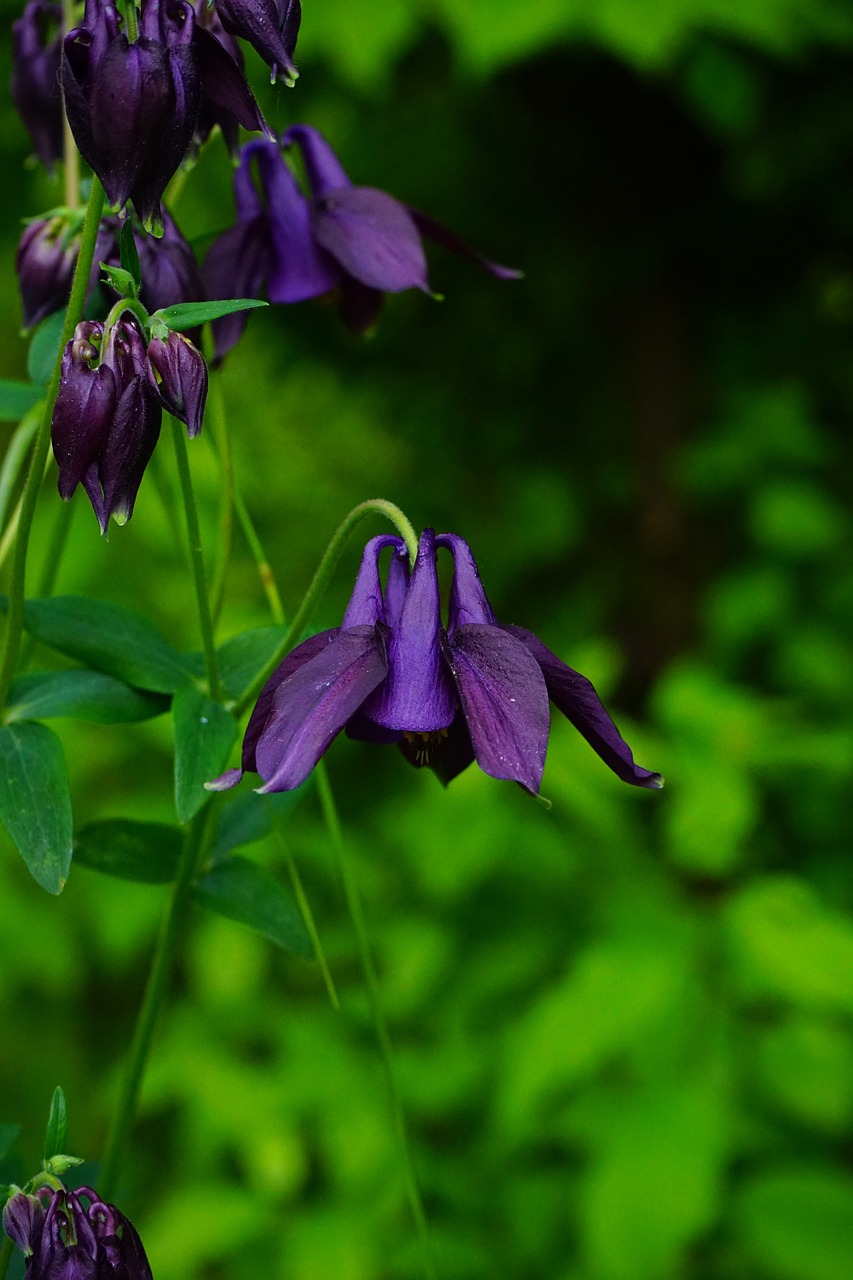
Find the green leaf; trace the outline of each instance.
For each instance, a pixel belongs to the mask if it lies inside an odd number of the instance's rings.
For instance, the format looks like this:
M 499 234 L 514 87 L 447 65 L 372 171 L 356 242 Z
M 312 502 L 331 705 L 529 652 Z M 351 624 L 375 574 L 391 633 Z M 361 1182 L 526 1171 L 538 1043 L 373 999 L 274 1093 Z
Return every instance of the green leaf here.
M 44 1158 L 46 1162 L 65 1149 L 67 1136 L 67 1107 L 64 1092 L 61 1087 L 57 1086 L 53 1093 L 45 1137 Z
M 27 371 L 31 382 L 40 385 L 47 385 L 53 372 L 58 347 L 65 320 L 65 309 L 63 308 L 44 319 L 36 328 L 28 350 Z
M 149 884 L 168 883 L 174 879 L 183 844 L 183 836 L 178 828 L 164 824 L 146 823 L 121 819 L 111 819 L 88 824 L 76 834 L 74 842 L 74 861 L 89 868 L 120 879 Z
M 43 388 L 33 383 L 4 379 L 0 379 L 0 421 L 17 422 L 43 398 Z
M 122 226 L 119 241 L 121 267 L 130 275 L 134 285 L 134 297 L 138 292 L 142 281 L 140 262 L 136 246 L 132 222 L 128 217 Z
M 189 821 L 210 797 L 203 785 L 222 772 L 237 735 L 238 725 L 232 714 L 192 685 L 178 693 L 173 701 L 173 710 L 175 745 L 175 801 L 179 819 L 183 824 Z
M 143 689 L 164 693 L 173 693 L 189 684 L 190 677 L 186 662 L 148 619 L 128 607 L 80 596 L 65 596 L 48 599 L 29 600 L 25 606 L 25 625 L 28 632 L 43 643 L 88 665 Z
M 291 894 L 265 869 L 246 859 L 238 856 L 220 863 L 207 872 L 195 889 L 196 898 L 203 905 L 223 916 L 248 925 L 278 945 L 304 958 L 313 958 L 313 948 L 300 911 Z
M 8 721 L 70 717 L 106 724 L 130 723 L 147 719 L 163 713 L 168 709 L 168 699 L 164 696 L 140 691 L 102 672 L 81 669 L 64 671 L 44 671 L 25 674 L 14 681 L 10 692 Z
M 282 792 L 261 797 L 252 792 L 238 795 L 222 806 L 217 829 L 211 852 L 211 861 L 216 863 L 232 850 L 257 841 L 268 835 L 272 828 L 272 819 L 285 820 L 313 785 L 313 773 L 300 787 L 292 791 Z
M 34 412 L 26 415 L 12 434 L 7 446 L 0 471 L 0 526 L 5 526 L 10 512 L 19 492 L 19 480 L 23 472 L 31 447 L 39 426 L 39 415 Z
M 67 773 L 62 746 L 52 731 L 41 724 L 24 723 L 17 725 L 0 726 L 0 818 L 34 878 L 48 893 L 59 894 L 65 885 L 71 861 L 72 843 L 72 816 Z
M 12 1149 L 21 1131 L 21 1126 L 17 1124 L 5 1123 L 0 1123 L 0 1159 L 4 1159 Z
M 159 320 L 170 330 L 186 330 L 235 312 L 268 306 L 267 302 L 256 299 L 230 299 L 196 303 L 183 303 L 162 309 L 154 313 L 151 317 L 152 326 L 156 325 Z
M 225 642 L 218 651 L 221 678 L 224 689 L 230 697 L 239 698 L 245 690 L 264 669 L 277 650 L 287 630 L 285 626 L 267 626 L 246 631 Z

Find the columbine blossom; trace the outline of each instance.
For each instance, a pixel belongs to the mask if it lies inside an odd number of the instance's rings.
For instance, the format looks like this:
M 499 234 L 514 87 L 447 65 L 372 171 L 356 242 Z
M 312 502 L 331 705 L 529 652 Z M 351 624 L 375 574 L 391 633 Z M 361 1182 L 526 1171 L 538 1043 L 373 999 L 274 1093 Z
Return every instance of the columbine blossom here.
M 214 242 L 203 265 L 207 292 L 210 298 L 264 293 L 271 303 L 294 303 L 331 294 L 336 297 L 342 318 L 353 331 L 363 333 L 375 323 L 385 295 L 417 287 L 430 293 L 423 236 L 474 260 L 499 279 L 516 278 L 520 273 L 486 259 L 443 225 L 380 190 L 353 185 L 332 149 L 319 132 L 308 125 L 294 125 L 283 135 L 284 147 L 298 146 L 304 159 L 308 191 L 303 192 L 275 142 L 257 139 L 244 147 L 234 181 L 237 223 Z M 237 315 L 215 322 L 217 356 L 222 356 L 240 339 L 247 317 Z
M 49 0 L 28 0 L 20 17 L 13 22 L 13 63 L 11 95 L 16 108 L 31 137 L 37 156 L 49 171 L 63 155 L 62 118 L 62 102 L 58 80 L 61 52 L 62 6 Z
M 312 637 L 290 652 L 263 688 L 248 725 L 242 749 L 242 768 L 228 771 L 209 786 L 223 790 L 237 783 L 245 770 L 260 774 L 263 793 L 290 790 L 303 782 L 341 729 L 356 739 L 397 744 L 412 764 L 431 767 L 445 784 L 476 760 L 483 771 L 496 778 L 515 781 L 535 795 L 540 790 L 549 733 L 549 699 L 568 718 L 610 768 L 626 783 L 649 788 L 661 787 L 662 777 L 635 764 L 630 750 L 588 680 L 564 664 L 534 634 L 522 628 L 498 623 L 486 596 L 469 545 L 456 534 L 435 535 L 428 528 L 421 537 L 413 572 L 409 572 L 405 542 L 389 534 L 373 538 L 366 546 L 356 583 L 340 627 Z M 455 560 L 447 629 L 442 624 L 436 550 L 446 548 Z M 384 590 L 379 577 L 379 555 L 387 547 L 392 553 Z
M 27 1256 L 25 1280 L 151 1280 L 151 1270 L 142 1244 L 136 1230 L 124 1214 L 113 1205 L 104 1203 L 92 1188 L 82 1187 L 75 1191 L 42 1189 L 33 1196 L 18 1192 L 7 1201 L 3 1213 L 3 1226 L 7 1235 Z

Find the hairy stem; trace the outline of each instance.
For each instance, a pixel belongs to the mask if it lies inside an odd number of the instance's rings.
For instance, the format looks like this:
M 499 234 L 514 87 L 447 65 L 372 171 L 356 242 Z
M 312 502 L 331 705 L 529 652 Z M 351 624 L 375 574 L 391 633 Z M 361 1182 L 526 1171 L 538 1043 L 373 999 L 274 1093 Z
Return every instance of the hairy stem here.
M 0 709 L 5 707 L 11 682 L 15 672 L 22 636 L 27 558 L 31 532 L 49 446 L 52 415 L 59 388 L 63 352 L 82 316 L 105 197 L 103 187 L 94 175 L 69 302 L 46 399 L 41 423 L 32 454 L 29 471 L 22 496 L 9 593 L 8 621 L 2 664 L 0 668 Z

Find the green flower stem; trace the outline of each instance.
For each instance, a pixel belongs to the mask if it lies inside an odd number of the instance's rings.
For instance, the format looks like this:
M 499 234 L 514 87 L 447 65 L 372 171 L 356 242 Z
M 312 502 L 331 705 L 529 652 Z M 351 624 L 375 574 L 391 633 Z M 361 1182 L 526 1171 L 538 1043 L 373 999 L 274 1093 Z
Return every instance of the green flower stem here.
M 277 624 L 284 624 L 285 614 L 274 575 L 239 487 L 234 486 L 234 505 L 242 531 L 254 558 L 262 588 L 266 596 L 272 617 Z
M 99 1192 L 107 1203 L 115 1193 L 124 1142 L 134 1118 L 140 1089 L 154 1030 L 170 977 L 174 955 L 190 903 L 193 882 L 212 837 L 214 806 L 209 803 L 195 817 L 187 830 L 167 909 L 163 917 L 131 1046 L 130 1056 L 119 1099 L 108 1135 L 99 1181 Z
M 69 124 L 67 115 L 63 110 L 63 150 L 64 172 L 64 195 L 67 208 L 78 209 L 80 202 L 80 155 Z M 75 0 L 62 0 L 62 32 L 65 36 L 75 25 Z
M 428 1280 L 437 1280 L 429 1229 L 417 1180 L 404 1111 L 394 1072 L 393 1055 L 389 1032 L 380 1001 L 378 980 L 370 948 L 359 889 L 342 835 L 339 819 L 325 764 L 322 760 L 314 767 L 322 810 L 329 833 L 346 902 L 354 927 L 373 1020 L 381 1052 L 398 1140 L 404 1158 L 407 1192 L 412 1214 L 415 1221 L 422 1248 L 424 1272 Z
M 91 193 L 87 209 L 69 302 L 46 399 L 41 423 L 33 450 L 29 471 L 22 497 L 9 594 L 8 622 L 2 664 L 0 668 L 0 709 L 5 707 L 11 682 L 15 672 L 22 637 L 27 555 L 37 502 L 47 459 L 53 411 L 59 388 L 63 352 L 82 316 L 105 197 L 101 182 L 93 176 Z
M 217 454 L 222 476 L 221 509 L 219 524 L 220 536 L 216 571 L 211 592 L 213 618 L 219 617 L 224 599 L 227 576 L 233 545 L 235 480 L 232 450 L 220 377 L 209 376 L 205 417 L 212 427 L 211 439 Z M 208 365 L 212 364 L 215 352 L 210 326 L 205 326 L 202 333 L 202 350 Z
M 189 551 L 195 586 L 202 643 L 210 696 L 217 701 L 221 701 L 222 695 L 215 644 L 213 624 L 206 582 L 199 522 L 189 465 L 188 450 L 183 425 L 172 418 L 172 423 L 177 465 L 185 512 Z
M 295 615 L 276 653 L 260 675 L 244 693 L 236 704 L 235 713 L 239 716 L 256 698 L 261 689 L 306 625 L 316 606 L 326 589 L 350 535 L 359 522 L 372 513 L 384 515 L 398 530 L 405 541 L 413 564 L 417 550 L 417 538 L 409 521 L 399 507 L 385 499 L 369 499 L 352 509 L 335 532 Z

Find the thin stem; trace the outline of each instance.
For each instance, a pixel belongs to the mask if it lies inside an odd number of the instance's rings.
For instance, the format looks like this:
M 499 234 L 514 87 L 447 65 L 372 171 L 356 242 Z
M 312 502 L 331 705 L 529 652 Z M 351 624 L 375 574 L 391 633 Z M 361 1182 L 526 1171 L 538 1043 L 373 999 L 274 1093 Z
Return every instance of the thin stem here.
M 407 1195 L 422 1247 L 424 1271 L 429 1280 L 437 1280 L 429 1229 L 417 1180 L 404 1111 L 394 1072 L 393 1053 L 389 1032 L 380 1001 L 379 984 L 371 952 L 358 885 L 343 838 L 337 811 L 325 764 L 322 759 L 314 768 L 322 810 L 330 836 L 347 905 L 356 934 L 360 958 L 366 984 L 371 1012 L 384 1066 L 397 1136 L 404 1159 Z
M 0 708 L 5 707 L 11 682 L 15 672 L 22 636 L 27 557 L 30 537 L 49 446 L 52 415 L 59 388 L 62 357 L 65 348 L 82 316 L 105 197 L 101 183 L 94 175 L 68 307 L 45 403 L 41 424 L 33 450 L 29 471 L 22 497 L 9 594 L 8 619 L 5 646 L 0 674 Z
M 277 624 L 285 623 L 285 615 L 274 574 L 258 535 L 252 519 L 239 488 L 235 484 L 234 493 L 234 505 L 242 531 L 253 555 L 262 588 L 266 596 L 272 617 Z
M 168 986 L 174 955 L 189 904 L 193 880 L 212 831 L 210 823 L 213 807 L 208 804 L 193 820 L 187 831 L 168 906 L 163 918 L 131 1046 L 129 1060 L 119 1100 L 109 1132 L 99 1182 L 99 1190 L 104 1200 L 108 1202 L 115 1190 L 124 1142 L 134 1118 L 143 1075 L 157 1018 Z
M 72 209 L 78 209 L 80 202 L 80 155 L 69 124 L 67 114 L 63 110 L 63 147 L 65 204 Z M 62 0 L 62 30 L 64 36 L 75 26 L 75 0 Z
M 413 564 L 417 551 L 417 538 L 409 521 L 399 507 L 385 499 L 369 499 L 351 510 L 336 530 L 291 623 L 276 652 L 263 671 L 241 697 L 235 707 L 235 712 L 239 715 L 251 704 L 307 622 L 325 591 L 350 534 L 361 520 L 373 513 L 382 514 L 394 524 L 405 541 Z
M 172 419 L 173 432 L 178 472 L 185 512 L 189 551 L 194 580 L 202 643 L 210 696 L 217 701 L 221 700 L 221 689 L 215 644 L 213 624 L 206 582 L 199 522 L 189 464 L 187 445 L 183 427 L 177 420 Z

